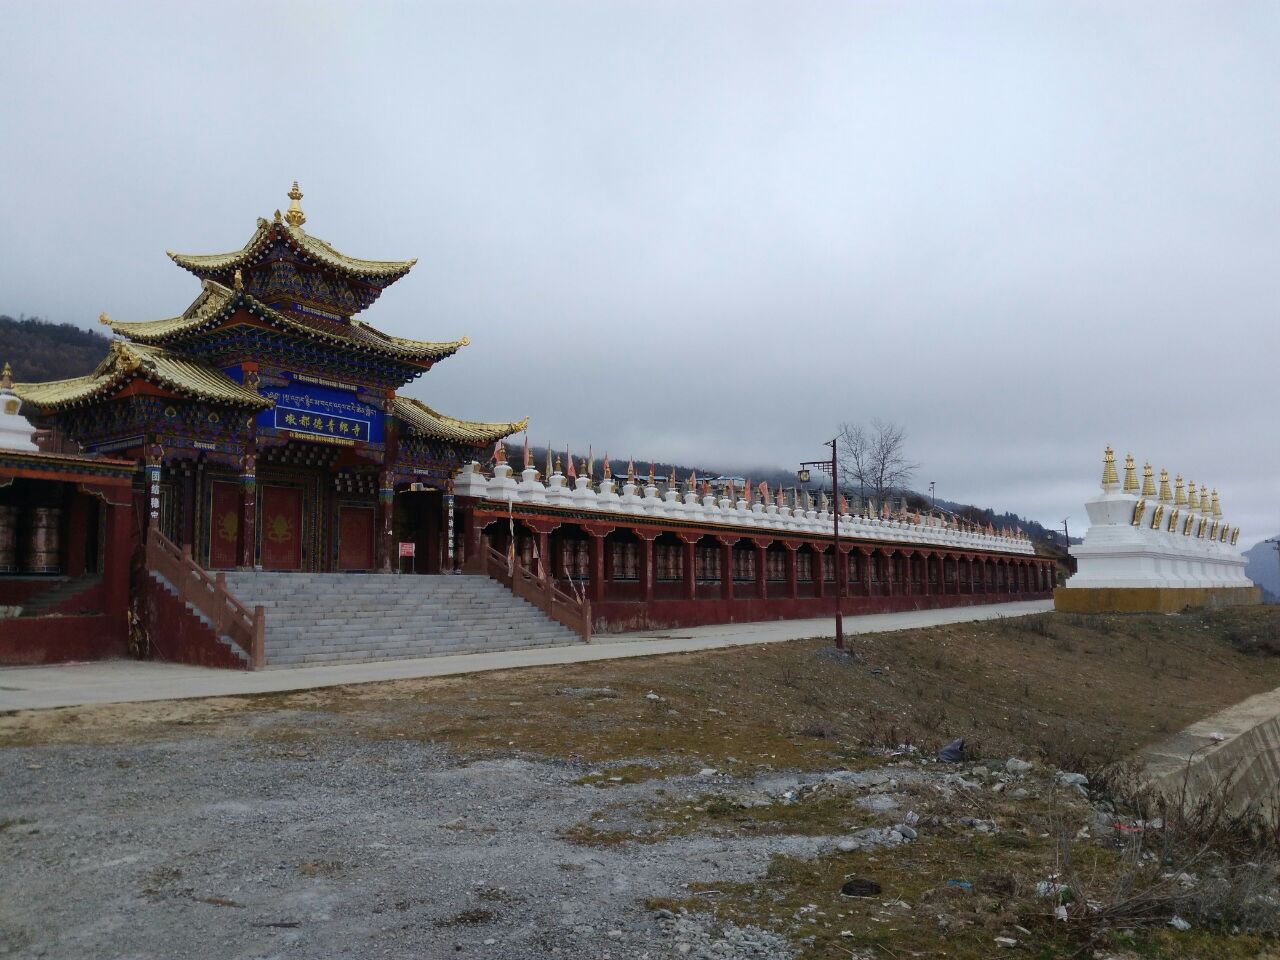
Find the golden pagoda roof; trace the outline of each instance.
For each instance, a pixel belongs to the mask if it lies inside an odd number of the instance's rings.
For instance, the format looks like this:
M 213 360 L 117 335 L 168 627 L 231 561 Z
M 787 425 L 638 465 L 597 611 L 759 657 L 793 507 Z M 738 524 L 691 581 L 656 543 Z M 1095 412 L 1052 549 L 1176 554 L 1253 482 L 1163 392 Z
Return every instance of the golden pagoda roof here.
M 528 422 L 527 418 L 517 422 L 499 423 L 476 422 L 457 419 L 438 412 L 416 399 L 400 396 L 395 396 L 395 414 L 404 425 L 409 435 L 422 438 L 473 444 L 492 443 L 525 429 Z
M 234 290 L 212 280 L 204 280 L 202 292 L 183 314 L 162 320 L 139 322 L 122 322 L 105 317 L 99 318 L 114 331 L 138 343 L 159 345 L 183 339 L 191 334 L 214 328 L 239 307 L 279 329 L 334 345 L 363 350 L 398 359 L 417 361 L 435 361 L 451 355 L 470 342 L 467 337 L 447 342 L 420 341 L 388 335 L 358 320 L 320 325 L 298 321 L 266 305 L 243 290 Z
M 25 402 L 45 412 L 50 412 L 80 406 L 100 400 L 139 377 L 155 385 L 185 397 L 254 408 L 268 408 L 272 402 L 236 382 L 220 372 L 157 347 L 114 340 L 106 358 L 87 376 L 40 383 L 14 384 L 14 391 Z
M 256 262 L 270 243 L 277 238 L 285 242 L 301 256 L 319 265 L 358 279 L 388 281 L 404 276 L 417 262 L 416 258 L 402 261 L 377 261 L 348 257 L 326 242 L 305 232 L 300 224 L 296 225 L 278 220 L 273 222 L 259 217 L 255 232 L 242 249 L 226 253 L 201 255 L 181 254 L 167 251 L 168 256 L 178 265 L 198 275 L 229 271 Z

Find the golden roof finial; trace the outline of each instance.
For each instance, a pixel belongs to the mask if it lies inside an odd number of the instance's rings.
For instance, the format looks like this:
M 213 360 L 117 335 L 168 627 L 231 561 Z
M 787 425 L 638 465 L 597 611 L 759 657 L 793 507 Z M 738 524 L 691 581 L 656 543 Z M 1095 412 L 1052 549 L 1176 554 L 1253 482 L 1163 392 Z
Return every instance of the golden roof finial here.
M 239 291 L 243 290 L 243 280 L 241 268 L 236 268 L 233 277 L 233 285 L 235 290 Z
M 1159 501 L 1163 503 L 1168 503 L 1172 501 L 1169 479 L 1168 470 L 1162 467 L 1160 474 Z
M 277 208 L 274 212 L 274 216 L 273 218 L 275 223 L 279 224 L 283 222 L 282 212 Z
M 1214 489 L 1211 494 L 1211 511 L 1213 516 L 1219 518 L 1223 516 L 1219 500 L 1218 492 Z
M 1157 493 L 1153 476 L 1153 469 L 1149 461 L 1144 463 L 1143 482 L 1141 493 L 1143 497 L 1153 496 Z
M 302 226 L 307 220 L 299 204 L 303 196 L 298 184 L 295 179 L 288 194 L 291 202 L 286 213 L 285 218 L 290 226 L 297 228 Z
M 1188 504 L 1191 510 L 1198 510 L 1200 505 L 1200 500 L 1197 488 L 1197 484 L 1193 481 L 1188 481 Z
M 111 319 L 108 314 L 105 311 L 99 314 L 98 320 L 101 325 L 111 326 Z
M 1179 472 L 1175 478 L 1175 504 L 1181 506 L 1187 505 L 1188 501 L 1184 487 L 1183 480 Z
M 0 370 L 0 388 L 5 389 L 12 389 L 12 370 L 9 363 L 5 361 L 2 372 Z
M 1126 454 L 1125 467 L 1125 475 L 1123 487 L 1123 491 L 1127 493 L 1139 493 L 1139 487 L 1137 479 L 1135 462 L 1132 453 Z
M 1102 486 L 1104 490 L 1111 490 L 1120 485 L 1115 463 L 1115 456 L 1112 448 L 1109 444 L 1105 449 L 1104 462 L 1104 470 L 1102 480 Z

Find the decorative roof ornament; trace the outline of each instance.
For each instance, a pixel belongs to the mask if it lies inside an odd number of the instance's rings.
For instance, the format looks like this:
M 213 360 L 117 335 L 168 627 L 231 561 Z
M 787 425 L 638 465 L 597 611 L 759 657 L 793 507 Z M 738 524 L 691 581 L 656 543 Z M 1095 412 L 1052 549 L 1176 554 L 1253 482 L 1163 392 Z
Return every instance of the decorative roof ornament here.
M 110 326 L 112 323 L 111 319 L 105 311 L 99 314 L 98 321 L 99 323 L 106 326 Z
M 295 179 L 288 194 L 291 202 L 285 215 L 285 219 L 291 227 L 299 228 L 307 221 L 299 203 L 303 196 Z
M 1140 491 L 1137 479 L 1135 462 L 1133 455 L 1130 453 L 1126 455 L 1125 466 L 1125 475 L 1123 487 L 1123 492 L 1136 494 Z
M 1188 481 L 1188 498 L 1187 502 L 1191 512 L 1200 509 L 1200 498 L 1197 489 L 1197 484 L 1193 481 Z
M 1219 499 L 1218 493 L 1215 488 L 1211 493 L 1212 513 L 1214 517 L 1221 518 L 1223 515 Z
M 1188 504 L 1188 500 L 1184 486 L 1183 479 L 1180 473 L 1175 476 L 1175 504 L 1179 506 L 1184 506 Z
M 1153 468 L 1149 461 L 1144 463 L 1143 476 L 1143 481 L 1141 493 L 1142 497 L 1156 496 L 1157 492 L 1153 476 Z
M 282 213 L 278 207 L 274 212 L 273 220 L 277 224 L 281 224 L 283 221 Z
M 1160 474 L 1159 501 L 1162 503 L 1168 503 L 1172 501 L 1172 497 L 1170 489 L 1168 470 L 1162 467 Z
M 233 285 L 235 291 L 243 291 L 243 277 L 241 268 L 237 267 L 234 272 L 233 279 Z
M 1102 487 L 1104 491 L 1110 491 L 1115 489 L 1120 483 L 1115 464 L 1115 455 L 1112 448 L 1109 444 L 1105 449 L 1104 462 L 1104 468 L 1102 480 Z
M 0 389 L 8 390 L 12 388 L 12 370 L 9 363 L 5 361 L 2 372 L 0 370 Z

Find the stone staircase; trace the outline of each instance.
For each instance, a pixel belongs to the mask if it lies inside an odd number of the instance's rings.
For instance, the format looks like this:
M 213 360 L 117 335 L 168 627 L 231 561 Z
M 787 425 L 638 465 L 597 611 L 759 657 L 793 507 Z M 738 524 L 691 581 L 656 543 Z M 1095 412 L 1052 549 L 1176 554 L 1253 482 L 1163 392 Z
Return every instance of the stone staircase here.
M 489 577 L 368 574 L 229 572 L 224 576 L 227 590 L 250 610 L 258 604 L 265 609 L 265 659 L 267 667 L 330 665 L 383 660 L 500 651 L 581 643 L 579 637 Z

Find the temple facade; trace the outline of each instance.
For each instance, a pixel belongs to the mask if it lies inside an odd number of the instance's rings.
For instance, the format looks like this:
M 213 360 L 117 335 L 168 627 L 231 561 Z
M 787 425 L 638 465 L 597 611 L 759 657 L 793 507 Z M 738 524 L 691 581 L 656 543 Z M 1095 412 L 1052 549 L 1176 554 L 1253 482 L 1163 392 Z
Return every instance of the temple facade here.
M 451 478 L 463 462 L 524 426 L 526 422 L 480 423 L 453 418 L 396 391 L 468 345 L 467 337 L 434 343 L 386 335 L 358 316 L 416 263 L 351 258 L 305 230 L 300 191 L 294 183 L 287 212 L 259 221 L 245 246 L 228 254 L 168 256 L 200 281 L 199 294 L 182 314 L 162 320 L 126 322 L 100 317 L 117 337 L 94 373 L 69 380 L 14 385 L 26 413 L 67 449 L 137 462 L 143 517 L 207 568 L 324 572 L 392 570 L 400 542 L 415 543 L 415 564 L 424 573 L 448 567 L 447 500 Z

